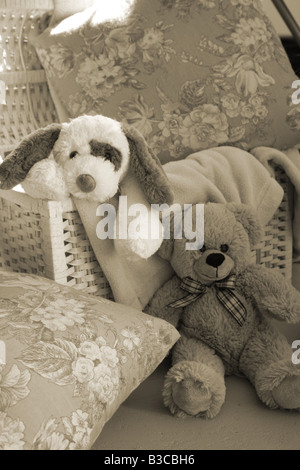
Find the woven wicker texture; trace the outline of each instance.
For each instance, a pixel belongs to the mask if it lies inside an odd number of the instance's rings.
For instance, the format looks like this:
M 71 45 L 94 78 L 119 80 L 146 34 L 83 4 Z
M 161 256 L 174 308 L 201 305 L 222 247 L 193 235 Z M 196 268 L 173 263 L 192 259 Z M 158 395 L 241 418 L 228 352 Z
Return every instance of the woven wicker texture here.
M 35 51 L 28 39 L 30 33 L 39 34 L 47 25 L 47 19 L 53 3 L 49 0 L 30 0 L 22 1 L 18 0 L 6 1 L 0 0 L 0 81 L 4 82 L 6 91 L 6 104 L 0 105 L 0 155 L 4 155 L 13 149 L 16 144 L 24 137 L 39 127 L 43 127 L 52 122 L 58 120 L 55 108 L 47 85 L 46 76 Z
M 263 237 L 253 254 L 253 260 L 258 264 L 262 264 L 267 267 L 272 268 L 279 268 L 286 278 L 291 280 L 292 276 L 292 219 L 291 219 L 293 200 L 293 192 L 292 187 L 286 175 L 280 169 L 276 169 L 276 180 L 280 183 L 284 190 L 284 194 L 283 199 L 279 207 L 269 223 L 264 229 Z
M 34 199 L 27 195 L 13 190 L 9 191 L 0 191 L 0 269 L 39 274 L 66 285 L 72 286 L 103 297 L 112 298 L 111 289 L 97 261 L 86 235 L 84 228 L 77 212 L 70 201 L 63 205 L 59 202 Z M 291 194 L 290 187 L 283 172 L 277 171 L 277 177 L 285 188 L 285 193 L 282 203 L 269 223 L 265 228 L 264 235 L 261 241 L 253 252 L 253 261 L 271 268 L 279 268 L 287 279 L 291 279 L 292 253 L 291 207 Z
M 65 208 L 58 202 L 34 199 L 25 194 L 14 191 L 0 191 L 0 269 L 37 274 L 50 278 L 62 284 L 81 289 L 86 292 L 112 299 L 111 289 L 95 257 L 78 214 L 73 208 L 71 202 Z
M 97 261 L 90 245 L 78 214 L 71 204 L 63 206 L 58 202 L 37 200 L 16 191 L 0 191 L 0 269 L 4 269 L 39 274 L 67 285 L 101 296 L 112 298 L 111 289 Z M 0 155 L 4 155 L 13 149 L 20 140 L 34 130 L 59 120 L 47 85 L 46 76 L 34 49 L 28 40 L 29 33 L 40 33 L 47 25 L 48 13 L 52 8 L 52 0 L 0 0 L 0 81 L 4 82 L 6 91 L 6 104 L 0 105 Z M 280 207 L 266 228 L 264 236 L 253 255 L 255 261 L 270 267 L 278 267 L 287 278 L 291 280 L 292 262 L 291 197 L 291 189 L 284 175 L 277 170 L 277 177 L 285 190 L 285 195 Z

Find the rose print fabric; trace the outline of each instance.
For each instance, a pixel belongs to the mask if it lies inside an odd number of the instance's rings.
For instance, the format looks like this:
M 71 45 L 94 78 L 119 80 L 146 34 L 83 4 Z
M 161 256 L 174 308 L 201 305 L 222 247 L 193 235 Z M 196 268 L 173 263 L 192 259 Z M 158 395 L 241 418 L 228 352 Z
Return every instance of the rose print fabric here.
M 57 29 L 48 30 L 33 40 L 56 97 L 68 117 L 73 118 L 83 113 L 107 115 L 135 126 L 141 131 L 162 161 L 183 158 L 192 152 L 220 145 L 232 145 L 247 150 L 259 145 L 289 148 L 299 142 L 300 118 L 300 106 L 292 103 L 292 82 L 297 79 L 292 70 L 285 52 L 273 27 L 264 14 L 260 0 L 140 0 L 136 0 L 128 14 L 119 21 L 104 21 L 93 24 L 96 13 L 91 13 L 88 19 L 83 15 L 82 23 L 72 31 L 68 31 L 68 23 L 61 22 Z
M 72 450 L 89 449 L 110 417 L 127 397 L 156 367 L 163 359 L 180 335 L 170 324 L 133 309 L 90 295 L 82 294 L 76 290 L 33 275 L 0 272 L 0 339 L 6 347 L 6 361 L 0 361 L 0 450 Z

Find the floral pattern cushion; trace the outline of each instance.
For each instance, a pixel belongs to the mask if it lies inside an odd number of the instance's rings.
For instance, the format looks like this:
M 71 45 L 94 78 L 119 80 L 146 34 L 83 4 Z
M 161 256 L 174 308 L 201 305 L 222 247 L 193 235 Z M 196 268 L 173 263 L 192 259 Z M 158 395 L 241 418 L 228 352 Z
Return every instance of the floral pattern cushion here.
M 137 310 L 81 293 L 76 290 L 37 276 L 0 271 L 0 450 L 65 450 L 90 449 L 104 425 L 127 397 L 161 362 L 179 336 L 177 330 L 165 321 L 151 317 Z
M 48 77 L 58 108 L 63 108 L 64 117 L 72 118 L 84 113 L 91 114 L 104 114 L 136 126 L 142 133 L 163 162 L 184 157 L 195 151 L 221 145 L 233 145 L 247 150 L 259 145 L 273 146 L 281 149 L 288 148 L 299 142 L 300 118 L 300 105 L 293 104 L 291 98 L 293 91 L 292 84 L 297 78 L 293 72 L 277 33 L 263 11 L 260 0 L 130 0 L 133 5 L 130 11 L 122 20 L 114 21 L 101 20 L 101 4 L 98 11 L 87 10 L 76 16 L 77 27 L 67 19 L 32 39 Z

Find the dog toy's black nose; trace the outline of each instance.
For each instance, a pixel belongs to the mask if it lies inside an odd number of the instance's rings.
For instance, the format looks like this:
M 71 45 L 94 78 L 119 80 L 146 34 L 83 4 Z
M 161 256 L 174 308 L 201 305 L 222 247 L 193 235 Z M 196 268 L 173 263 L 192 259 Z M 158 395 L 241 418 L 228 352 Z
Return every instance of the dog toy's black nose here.
M 222 264 L 225 259 L 225 257 L 223 254 L 219 253 L 213 253 L 207 256 L 206 262 L 207 264 L 216 268 Z
M 83 175 L 79 175 L 76 180 L 76 183 L 80 190 L 87 193 L 91 192 L 95 189 L 96 185 L 96 181 L 95 180 L 91 175 L 87 174 L 81 174 Z

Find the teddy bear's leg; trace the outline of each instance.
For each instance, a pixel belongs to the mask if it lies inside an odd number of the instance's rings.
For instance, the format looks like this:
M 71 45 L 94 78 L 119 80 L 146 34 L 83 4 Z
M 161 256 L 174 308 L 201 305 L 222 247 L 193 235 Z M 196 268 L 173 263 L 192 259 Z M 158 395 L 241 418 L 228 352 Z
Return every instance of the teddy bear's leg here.
M 211 348 L 199 340 L 188 338 L 183 335 L 176 344 L 173 350 L 173 365 L 166 375 L 163 391 L 164 404 L 168 407 L 173 414 L 179 417 L 184 417 L 188 415 L 211 418 L 215 417 L 220 410 L 224 402 L 225 398 L 224 366 L 222 361 Z
M 242 353 L 240 360 L 240 370 L 247 376 L 254 386 L 259 397 L 269 408 L 300 409 L 300 365 L 293 364 L 292 359 L 293 351 L 286 338 L 266 319 L 262 319 L 259 326 L 248 342 Z

